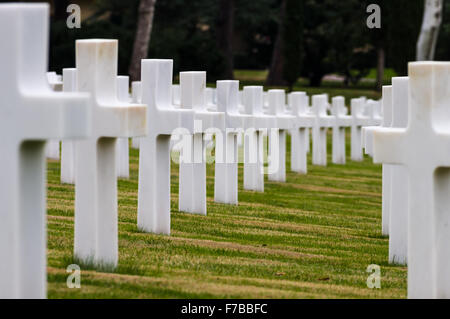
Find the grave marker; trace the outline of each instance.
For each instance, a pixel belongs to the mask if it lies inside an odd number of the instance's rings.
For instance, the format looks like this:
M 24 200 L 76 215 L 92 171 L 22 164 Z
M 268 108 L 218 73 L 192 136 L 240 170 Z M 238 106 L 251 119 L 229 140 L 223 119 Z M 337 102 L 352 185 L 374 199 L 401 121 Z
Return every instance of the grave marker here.
M 286 132 L 294 127 L 294 123 L 297 119 L 293 115 L 286 112 L 286 96 L 284 90 L 275 90 L 268 90 L 268 98 L 269 102 L 268 109 L 268 114 L 276 117 L 276 125 L 279 130 L 275 130 L 275 135 L 270 135 L 271 138 L 276 138 L 269 143 L 270 164 L 271 170 L 268 175 L 268 179 L 272 181 L 282 182 L 286 182 Z
M 312 95 L 312 110 L 315 117 L 314 125 L 312 131 L 313 136 L 312 139 L 313 147 L 312 152 L 312 162 L 314 165 L 327 166 L 327 130 L 329 127 L 333 127 L 333 116 L 328 116 L 326 112 L 328 103 L 326 94 L 322 94 L 320 95 Z
M 0 93 L 2 97 L 0 104 L 0 167 L 1 171 L 0 186 L 0 272 L 0 298 L 45 298 L 47 282 L 46 273 L 46 177 L 45 141 L 50 138 L 61 138 L 84 137 L 89 134 L 89 114 L 87 106 L 88 98 L 86 94 L 65 93 L 52 91 L 46 80 L 49 21 L 49 4 L 0 4 L 0 37 L 3 46 L 0 52 Z
M 292 92 L 289 96 L 289 103 L 291 106 L 292 114 L 297 118 L 294 122 L 294 127 L 291 131 L 291 170 L 303 174 L 307 174 L 307 154 L 309 141 L 307 133 L 312 126 L 313 128 L 315 117 L 309 112 L 308 103 L 308 98 L 305 92 Z
M 266 131 L 277 126 L 275 116 L 264 114 L 263 109 L 263 86 L 247 86 L 243 88 L 242 100 L 244 105 L 245 113 L 251 115 L 253 124 L 252 125 L 252 129 L 247 129 L 244 135 L 244 189 L 253 191 L 264 192 L 264 131 Z
M 409 180 L 408 184 L 403 186 L 408 188 L 408 298 L 450 298 L 450 253 L 449 249 L 450 235 L 449 227 L 450 223 L 450 199 L 448 195 L 450 188 L 450 141 L 449 120 L 450 116 L 448 83 L 450 71 L 450 62 L 415 62 L 409 64 L 409 109 L 408 126 L 404 128 L 381 128 L 373 133 L 374 161 L 378 163 L 387 163 L 407 166 Z
M 345 140 L 346 127 L 350 127 L 352 122 L 352 117 L 347 115 L 347 109 L 345 106 L 345 98 L 341 96 L 337 96 L 332 98 L 332 103 L 331 112 L 334 117 L 333 125 L 332 146 L 332 162 L 336 164 L 346 164 L 346 138 Z
M 364 97 L 357 98 L 351 99 L 351 114 L 352 118 L 351 133 L 351 161 L 363 161 L 362 144 L 362 126 L 370 126 L 370 117 L 363 115 L 365 99 Z
M 218 137 L 216 141 L 222 141 L 222 134 L 225 130 L 225 114 L 222 112 L 216 112 L 208 111 L 205 98 L 206 78 L 206 72 L 180 72 L 181 107 L 185 109 L 190 109 L 194 110 L 194 131 L 192 135 L 187 135 L 183 136 L 185 143 L 180 157 L 179 172 L 179 211 L 190 213 L 205 215 L 207 210 L 206 199 L 206 161 L 205 157 L 206 145 L 204 139 L 204 133 L 214 133 Z M 217 150 L 223 151 L 222 145 L 221 145 Z
M 217 81 L 217 111 L 225 113 L 225 125 L 226 131 L 222 137 L 223 139 L 222 144 L 223 148 L 222 157 L 219 157 L 216 151 L 215 176 L 215 184 L 214 197 L 216 202 L 238 205 L 238 143 L 237 139 L 240 132 L 252 126 L 252 119 L 250 115 L 239 113 L 238 104 L 239 81 L 226 81 Z
M 77 86 L 79 91 L 91 93 L 90 107 L 93 114 L 92 135 L 86 140 L 76 142 L 75 155 L 75 242 L 74 249 L 76 258 L 100 268 L 113 268 L 117 266 L 118 260 L 118 226 L 117 187 L 115 151 L 117 138 L 126 137 L 141 136 L 147 134 L 146 106 L 121 102 L 117 98 L 117 70 L 118 44 L 117 40 L 98 39 L 76 40 L 76 52 Z
M 148 105 L 147 120 L 149 124 L 149 131 L 147 136 L 140 138 L 138 202 L 138 228 L 144 231 L 149 232 L 170 235 L 170 138 L 176 129 L 184 128 L 184 131 L 179 133 L 189 134 L 193 132 L 194 114 L 193 110 L 177 108 L 172 102 L 172 85 L 173 60 L 144 59 L 141 63 L 142 102 Z

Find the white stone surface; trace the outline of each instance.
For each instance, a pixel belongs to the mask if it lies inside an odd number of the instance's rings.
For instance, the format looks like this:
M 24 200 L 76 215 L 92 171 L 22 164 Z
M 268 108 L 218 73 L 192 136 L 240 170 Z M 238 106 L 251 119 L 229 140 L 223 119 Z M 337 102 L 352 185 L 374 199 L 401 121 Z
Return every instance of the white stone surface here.
M 132 82 L 131 91 L 131 99 L 132 103 L 138 104 L 141 103 L 142 97 L 142 89 L 141 82 L 139 81 L 134 81 Z M 137 149 L 139 149 L 139 139 L 137 136 L 136 138 L 132 138 L 132 148 Z
M 386 236 L 389 235 L 389 230 L 390 212 L 391 206 L 392 172 L 392 165 L 388 164 L 383 164 L 382 167 L 382 234 Z M 387 128 L 392 126 L 393 107 L 392 102 L 392 86 L 383 86 L 382 92 L 383 96 L 382 100 L 383 108 L 383 121 L 382 126 Z M 371 139 L 373 148 L 373 132 Z M 372 152 L 373 155 L 373 149 Z
M 193 110 L 177 108 L 172 102 L 172 94 L 173 60 L 144 59 L 141 64 L 142 102 L 148 106 L 147 119 L 149 126 L 148 136 L 140 138 L 138 202 L 138 228 L 143 231 L 169 235 L 170 231 L 170 138 L 176 129 L 183 128 L 186 134 L 191 134 L 193 130 L 194 116 Z
M 75 184 L 75 146 L 74 141 L 67 140 L 61 142 L 61 170 L 60 179 L 61 183 Z M 64 68 L 63 71 L 63 92 L 77 92 L 77 87 L 76 68 Z
M 60 158 L 60 144 L 59 140 L 49 140 L 46 144 L 46 148 L 45 152 L 47 158 L 55 160 L 59 160 Z M 62 91 L 62 85 L 61 76 L 57 75 L 56 72 L 51 71 L 53 72 L 47 72 L 46 75 L 48 83 L 50 86 L 52 90 L 57 92 Z
M 75 242 L 74 249 L 76 258 L 92 264 L 97 267 L 116 267 L 118 262 L 118 220 L 117 185 L 115 151 L 117 137 L 143 136 L 147 133 L 146 105 L 123 103 L 117 99 L 117 72 L 118 44 L 117 40 L 95 39 L 76 41 L 76 52 L 77 86 L 79 91 L 91 93 L 90 107 L 93 116 L 92 129 L 92 135 L 86 140 L 76 142 L 75 155 Z
M 57 72 L 52 71 L 51 72 L 47 72 L 46 75 L 48 83 L 53 91 L 62 91 L 62 87 L 63 85 L 61 76 L 56 73 Z
M 171 96 L 172 100 L 172 104 L 177 107 L 180 107 L 181 93 L 180 89 L 180 85 L 178 84 L 173 84 L 172 87 L 172 91 Z
M 407 263 L 407 233 L 408 211 L 408 190 L 406 186 L 408 183 L 408 172 L 406 167 L 394 164 L 391 168 L 391 184 L 389 225 L 389 262 L 404 265 Z M 392 80 L 392 103 L 393 107 L 392 120 L 392 127 L 397 128 L 406 128 L 408 123 L 408 77 L 394 77 Z
M 2 96 L 0 104 L 0 176 L 0 298 L 45 298 L 47 282 L 46 273 L 46 179 L 45 140 L 50 138 L 59 139 L 88 136 L 89 130 L 88 95 L 82 94 L 55 92 L 50 89 L 46 77 L 48 49 L 49 11 L 49 4 L 0 4 L 0 38 L 2 45 L 0 52 L 0 95 Z
M 286 108 L 286 95 L 284 90 L 274 89 L 268 91 L 268 98 L 269 102 L 268 109 L 268 114 L 276 117 L 276 125 L 279 130 L 272 130 L 271 134 L 269 134 L 269 170 L 268 179 L 271 181 L 282 182 L 286 182 L 286 137 L 287 131 L 291 130 L 294 126 L 296 119 L 292 114 L 288 114 Z
M 363 151 L 362 126 L 371 126 L 371 121 L 368 116 L 364 115 L 365 99 L 364 97 L 357 98 L 351 99 L 351 114 L 352 118 L 351 133 L 351 161 L 363 161 Z
M 221 112 L 208 111 L 205 97 L 206 79 L 206 72 L 180 72 L 181 107 L 185 109 L 194 109 L 194 130 L 193 135 L 184 135 L 186 145 L 184 145 L 180 159 L 179 170 L 179 211 L 195 214 L 206 215 L 207 211 L 206 198 L 206 161 L 205 157 L 206 149 L 204 138 L 204 133 L 213 133 L 220 136 L 225 129 L 225 114 Z
M 225 124 L 226 132 L 222 136 L 222 144 L 224 147 L 221 157 L 216 151 L 214 200 L 217 202 L 236 205 L 238 204 L 238 139 L 239 133 L 252 126 L 252 117 L 247 114 L 240 114 L 238 107 L 239 103 L 238 99 L 239 85 L 239 81 L 226 80 L 224 81 L 217 81 L 217 111 L 225 113 Z
M 409 115 L 407 128 L 381 128 L 374 132 L 374 161 L 378 163 L 387 163 L 407 166 L 408 172 L 408 183 L 401 186 L 408 189 L 408 298 L 450 298 L 450 249 L 448 244 L 450 240 L 450 197 L 448 196 L 450 187 L 450 129 L 449 120 L 450 116 L 448 83 L 450 71 L 450 62 L 415 62 L 409 64 Z
M 312 129 L 312 142 L 313 146 L 312 153 L 312 161 L 313 165 L 327 166 L 327 128 L 333 127 L 334 117 L 327 115 L 327 108 L 328 104 L 327 97 L 324 93 L 319 95 L 312 95 L 312 111 L 315 117 L 314 125 Z
M 294 122 L 294 127 L 291 131 L 291 171 L 292 171 L 302 174 L 307 174 L 307 153 L 309 146 L 309 129 L 313 127 L 315 118 L 309 111 L 308 102 L 308 97 L 305 92 L 292 92 L 289 96 L 289 102 L 292 114 L 297 118 Z
M 341 96 L 337 96 L 332 98 L 331 114 L 334 116 L 332 138 L 332 162 L 335 164 L 346 164 L 346 141 L 345 136 L 346 132 L 346 128 L 351 126 L 352 120 L 351 116 L 346 115 L 347 113 L 347 109 L 345 105 L 345 98 Z
M 253 123 L 251 127 L 254 129 L 246 129 L 244 136 L 244 189 L 253 191 L 264 192 L 264 131 L 267 131 L 268 129 L 277 128 L 277 121 L 275 116 L 264 114 L 263 109 L 263 86 L 247 86 L 243 88 L 242 102 L 243 100 L 245 114 L 251 115 Z
M 59 140 L 49 140 L 46 144 L 46 157 L 50 159 L 57 160 L 61 159 L 60 158 L 60 144 Z
M 116 144 L 116 169 L 117 177 L 127 179 L 129 178 L 129 138 L 118 138 Z M 119 102 L 129 103 L 129 76 L 117 76 L 117 98 Z

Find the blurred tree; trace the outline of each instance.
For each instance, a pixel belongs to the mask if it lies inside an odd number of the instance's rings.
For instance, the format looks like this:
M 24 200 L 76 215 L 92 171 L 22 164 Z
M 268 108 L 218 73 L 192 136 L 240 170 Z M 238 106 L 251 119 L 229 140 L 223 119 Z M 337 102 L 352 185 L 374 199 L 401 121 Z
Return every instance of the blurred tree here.
M 438 39 L 439 31 L 441 25 L 443 12 L 443 0 L 425 0 L 422 26 L 419 38 L 417 44 L 417 61 L 428 60 L 432 60 L 434 59 L 436 44 Z
M 394 1 L 388 0 L 364 0 L 365 7 L 371 3 L 377 3 L 381 8 L 381 29 L 365 29 L 365 35 L 372 48 L 376 55 L 377 67 L 377 77 L 376 88 L 380 91 L 383 84 L 383 75 L 385 66 L 391 67 L 399 74 L 407 74 L 407 62 L 415 60 L 416 45 L 415 44 L 420 31 L 423 6 L 423 0 L 398 0 Z
M 266 84 L 271 86 L 276 85 L 287 85 L 291 91 L 292 87 L 300 75 L 302 56 L 303 24 L 304 19 L 303 10 L 304 0 L 282 0 L 280 10 L 277 36 L 273 51 L 271 65 L 267 79 Z
M 283 70 L 285 63 L 285 58 L 284 54 L 285 50 L 286 33 L 285 29 L 286 17 L 286 4 L 289 0 L 282 0 L 281 2 L 277 34 L 276 39 L 273 50 L 272 60 L 266 82 L 266 85 L 271 86 L 280 85 L 280 86 L 288 84 L 284 78 L 283 74 Z M 301 32 L 301 30 L 298 31 Z
M 224 71 L 222 77 L 228 79 L 234 79 L 233 72 L 234 67 L 233 60 L 233 38 L 234 16 L 234 6 L 235 8 L 234 0 L 219 0 L 218 16 L 216 25 L 217 41 L 217 45 L 222 54 L 225 64 Z
M 140 0 L 130 0 L 126 1 L 118 0 L 97 0 L 94 5 L 93 9 L 94 13 L 90 16 L 82 19 L 82 24 L 80 29 L 74 28 L 69 30 L 66 25 L 66 18 L 59 21 L 52 22 L 50 30 L 50 49 L 49 66 L 51 70 L 61 73 L 62 68 L 75 67 L 75 39 L 98 38 L 102 38 L 119 39 L 119 65 L 118 72 L 123 75 L 128 74 L 128 68 L 132 51 L 137 19 L 137 11 Z
M 140 0 L 138 15 L 138 21 L 136 33 L 133 48 L 129 70 L 130 80 L 135 81 L 140 80 L 141 60 L 147 58 L 148 50 L 149 46 L 154 14 L 156 0 Z
M 283 54 L 284 58 L 283 73 L 283 79 L 286 81 L 290 91 L 300 75 L 302 64 L 303 35 L 304 21 L 305 18 L 304 13 L 304 0 L 286 0 L 285 9 L 285 18 L 283 35 L 284 37 L 284 47 Z

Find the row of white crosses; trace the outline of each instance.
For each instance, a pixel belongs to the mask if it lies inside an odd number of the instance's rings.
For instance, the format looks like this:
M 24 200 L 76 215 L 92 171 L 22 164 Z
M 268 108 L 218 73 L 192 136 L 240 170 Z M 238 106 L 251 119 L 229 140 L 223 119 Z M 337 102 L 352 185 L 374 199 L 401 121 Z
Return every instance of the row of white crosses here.
M 45 140 L 52 138 L 81 137 L 70 144 L 63 142 L 63 159 L 68 159 L 63 180 L 75 183 L 75 235 L 74 254 L 76 259 L 102 267 L 116 267 L 118 262 L 117 158 L 116 146 L 118 138 L 123 138 L 128 151 L 128 138 L 140 136 L 138 227 L 144 231 L 166 234 L 170 234 L 170 138 L 177 128 L 191 147 L 183 148 L 180 169 L 180 209 L 188 212 L 206 214 L 206 174 L 204 157 L 205 147 L 203 136 L 212 127 L 222 134 L 222 144 L 231 145 L 218 155 L 228 164 L 217 171 L 219 181 L 226 178 L 224 198 L 216 197 L 221 202 L 237 204 L 237 170 L 235 133 L 228 133 L 225 129 L 232 116 L 243 121 L 232 125 L 253 128 L 247 136 L 244 172 L 244 188 L 262 191 L 264 187 L 264 175 L 262 159 L 264 130 L 273 129 L 280 132 L 271 136 L 272 142 L 280 140 L 279 149 L 271 145 L 270 164 L 276 165 L 268 178 L 279 181 L 285 181 L 285 135 L 287 130 L 299 127 L 299 115 L 287 114 L 284 92 L 280 90 L 268 91 L 268 114 L 263 113 L 263 87 L 245 87 L 243 97 L 245 114 L 237 116 L 238 82 L 218 82 L 217 107 L 205 99 L 206 72 L 181 72 L 180 77 L 180 106 L 172 104 L 172 60 L 142 60 L 141 89 L 133 98 L 135 105 L 128 102 L 128 78 L 117 78 L 118 40 L 77 40 L 76 45 L 76 69 L 64 69 L 63 92 L 57 93 L 52 91 L 45 78 L 48 35 L 48 5 L 0 5 L 1 39 L 7 44 L 1 52 L 1 60 L 5 66 L 0 87 L 7 102 L 2 107 L 2 162 L 7 177 L 1 179 L 2 222 L 0 226 L 0 256 L 2 261 L 0 271 L 0 295 L 7 297 L 45 297 Z M 18 123 L 25 124 L 18 130 Z M 296 102 L 304 103 L 304 97 Z M 217 193 L 221 187 L 216 184 Z

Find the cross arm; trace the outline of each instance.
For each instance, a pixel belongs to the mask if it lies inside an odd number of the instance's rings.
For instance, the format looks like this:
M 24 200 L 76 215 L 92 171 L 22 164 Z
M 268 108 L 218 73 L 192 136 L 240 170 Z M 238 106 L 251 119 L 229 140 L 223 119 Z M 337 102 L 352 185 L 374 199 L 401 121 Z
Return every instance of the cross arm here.
M 50 91 L 43 94 L 28 94 L 22 97 L 22 106 L 24 110 L 24 114 L 22 119 L 24 123 L 23 133 L 25 138 L 39 139 L 58 138 L 83 138 L 88 137 L 91 133 L 91 113 L 88 107 L 89 94 L 83 93 L 53 92 Z
M 402 128 L 379 128 L 372 131 L 373 139 L 373 159 L 375 163 L 394 164 L 405 164 L 405 159 L 409 156 L 407 146 L 408 142 L 406 140 L 406 129 Z
M 134 137 L 147 135 L 148 131 L 147 126 L 147 109 L 146 105 L 140 104 L 122 104 L 118 103 L 113 105 L 107 106 L 103 105 L 96 108 L 98 118 L 95 123 L 98 125 L 97 130 L 101 136 L 108 137 Z

